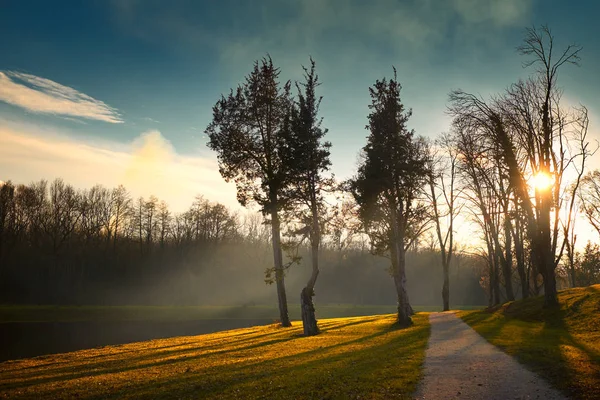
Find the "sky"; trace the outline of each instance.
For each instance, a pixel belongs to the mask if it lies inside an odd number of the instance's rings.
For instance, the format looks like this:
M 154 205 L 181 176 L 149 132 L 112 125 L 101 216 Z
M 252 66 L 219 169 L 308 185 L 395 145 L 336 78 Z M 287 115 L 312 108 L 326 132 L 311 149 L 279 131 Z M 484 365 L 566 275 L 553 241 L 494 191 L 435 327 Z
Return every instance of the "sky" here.
M 558 80 L 568 104 L 583 104 L 590 110 L 590 138 L 600 140 L 600 55 L 599 2 L 591 1 L 529 0 L 314 0 L 198 1 L 170 0 L 60 1 L 0 0 L 0 180 L 22 183 L 59 177 L 81 189 L 98 183 L 111 188 L 123 183 L 135 197 L 154 195 L 167 202 L 173 211 L 185 211 L 197 194 L 236 208 L 235 187 L 220 178 L 215 154 L 207 148 L 204 130 L 211 120 L 211 108 L 221 95 L 239 84 L 250 71 L 254 61 L 270 53 L 284 80 L 302 78 L 302 67 L 313 56 L 321 82 L 323 127 L 328 128 L 334 174 L 342 180 L 353 175 L 359 150 L 365 144 L 370 85 L 397 68 L 404 104 L 414 112 L 408 124 L 418 134 L 432 138 L 449 129 L 450 119 L 446 112 L 449 91 L 459 88 L 488 97 L 533 72 L 522 67 L 525 59 L 514 51 L 523 38 L 524 28 L 548 24 L 560 45 L 575 43 L 583 46 L 581 67 L 565 67 Z M 597 153 L 591 166 L 600 166 Z

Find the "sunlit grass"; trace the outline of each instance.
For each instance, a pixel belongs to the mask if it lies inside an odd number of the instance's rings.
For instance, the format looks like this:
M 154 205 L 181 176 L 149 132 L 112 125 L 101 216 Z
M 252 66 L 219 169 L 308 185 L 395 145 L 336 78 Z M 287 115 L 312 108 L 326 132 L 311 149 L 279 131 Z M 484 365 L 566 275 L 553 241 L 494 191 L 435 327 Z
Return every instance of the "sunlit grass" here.
M 559 293 L 560 309 L 554 310 L 542 309 L 544 298 L 540 297 L 509 303 L 493 311 L 482 311 L 460 312 L 461 317 L 478 332 L 493 344 L 497 345 L 534 371 L 548 379 L 553 385 L 567 394 L 580 399 L 600 399 L 600 284 L 591 287 L 566 290 Z
M 0 398 L 154 398 L 287 398 L 291 399 L 308 398 L 410 398 L 421 376 L 421 367 L 429 333 L 428 317 L 425 313 L 414 316 L 415 325 L 407 329 L 396 329 L 393 315 L 321 320 L 319 324 L 323 332 L 316 337 L 301 337 L 301 323 L 295 321 L 292 328 L 284 329 L 276 326 L 256 327 L 198 336 L 156 340 L 0 363 Z

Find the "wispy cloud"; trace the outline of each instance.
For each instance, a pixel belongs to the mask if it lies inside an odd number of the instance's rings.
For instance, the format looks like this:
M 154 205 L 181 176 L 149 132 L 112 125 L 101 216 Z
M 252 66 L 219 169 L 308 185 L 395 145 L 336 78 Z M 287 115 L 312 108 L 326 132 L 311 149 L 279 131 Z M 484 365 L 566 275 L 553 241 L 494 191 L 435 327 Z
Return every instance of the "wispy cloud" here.
M 0 71 L 0 101 L 20 107 L 32 112 L 39 113 L 53 114 L 81 118 L 103 121 L 111 123 L 122 123 L 123 119 L 117 110 L 103 102 L 76 90 L 48 79 L 24 73 L 11 71 Z
M 54 131 L 29 124 L 11 123 L 0 120 L 0 179 L 5 181 L 9 179 L 16 183 L 27 183 L 41 179 L 51 180 L 59 177 L 79 188 L 88 188 L 97 183 L 111 188 L 123 183 L 134 197 L 155 195 L 159 198 L 166 201 L 174 211 L 183 211 L 189 207 L 196 195 L 200 194 L 213 201 L 217 201 L 235 209 L 241 208 L 236 202 L 235 185 L 224 181 L 219 173 L 216 159 L 199 154 L 191 155 L 183 155 L 177 152 L 169 141 L 160 132 L 155 130 L 144 132 L 128 144 L 62 136 Z
M 178 45 L 187 51 L 185 44 L 193 46 L 201 44 L 215 47 L 220 52 L 222 64 L 236 66 L 266 52 L 275 53 L 279 50 L 286 52 L 286 59 L 290 57 L 290 49 L 302 53 L 302 61 L 308 53 L 314 55 L 325 45 L 325 52 L 335 51 L 336 61 L 342 53 L 350 52 L 361 58 L 383 49 L 392 56 L 411 54 L 410 58 L 427 57 L 442 41 L 453 40 L 463 42 L 469 39 L 469 35 L 463 35 L 463 31 L 472 31 L 487 38 L 496 39 L 499 29 L 521 25 L 531 13 L 533 0 L 379 0 L 375 2 L 339 0 L 314 0 L 294 1 L 266 0 L 248 10 L 241 8 L 220 15 L 220 26 L 232 29 L 220 29 L 216 35 L 212 27 L 198 22 L 195 14 L 188 9 L 165 3 L 154 7 L 143 7 L 143 3 L 136 1 L 115 1 L 119 21 L 138 36 L 148 39 L 162 40 L 166 37 L 176 38 Z M 252 19 L 261 29 L 254 29 L 252 24 L 247 22 L 248 12 L 252 13 Z
M 491 24 L 497 27 L 502 27 L 520 24 L 530 12 L 532 5 L 532 0 L 488 0 L 484 1 L 478 0 L 454 0 L 453 5 L 456 12 L 468 23 L 478 23 Z

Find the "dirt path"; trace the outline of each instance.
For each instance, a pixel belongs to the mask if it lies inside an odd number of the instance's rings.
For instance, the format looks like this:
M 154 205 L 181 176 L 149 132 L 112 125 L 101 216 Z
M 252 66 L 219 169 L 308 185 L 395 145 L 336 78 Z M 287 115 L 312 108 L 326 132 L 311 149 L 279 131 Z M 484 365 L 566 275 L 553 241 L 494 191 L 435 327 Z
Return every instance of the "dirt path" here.
M 434 313 L 430 314 L 431 334 L 426 353 L 424 377 L 417 390 L 415 399 L 482 399 L 491 400 L 536 399 L 561 400 L 566 398 L 547 384 L 544 380 L 526 369 L 511 357 L 490 344 L 452 312 Z

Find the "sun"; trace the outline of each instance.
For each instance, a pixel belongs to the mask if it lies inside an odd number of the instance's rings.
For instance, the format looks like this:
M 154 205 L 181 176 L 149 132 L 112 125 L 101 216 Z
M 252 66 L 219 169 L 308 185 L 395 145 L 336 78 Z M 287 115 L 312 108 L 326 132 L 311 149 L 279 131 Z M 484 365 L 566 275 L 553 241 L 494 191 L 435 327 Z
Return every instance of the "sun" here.
M 539 191 L 544 191 L 548 189 L 553 185 L 554 181 L 552 177 L 548 174 L 544 172 L 539 172 L 533 176 L 533 180 L 532 181 L 534 188 L 538 190 Z

